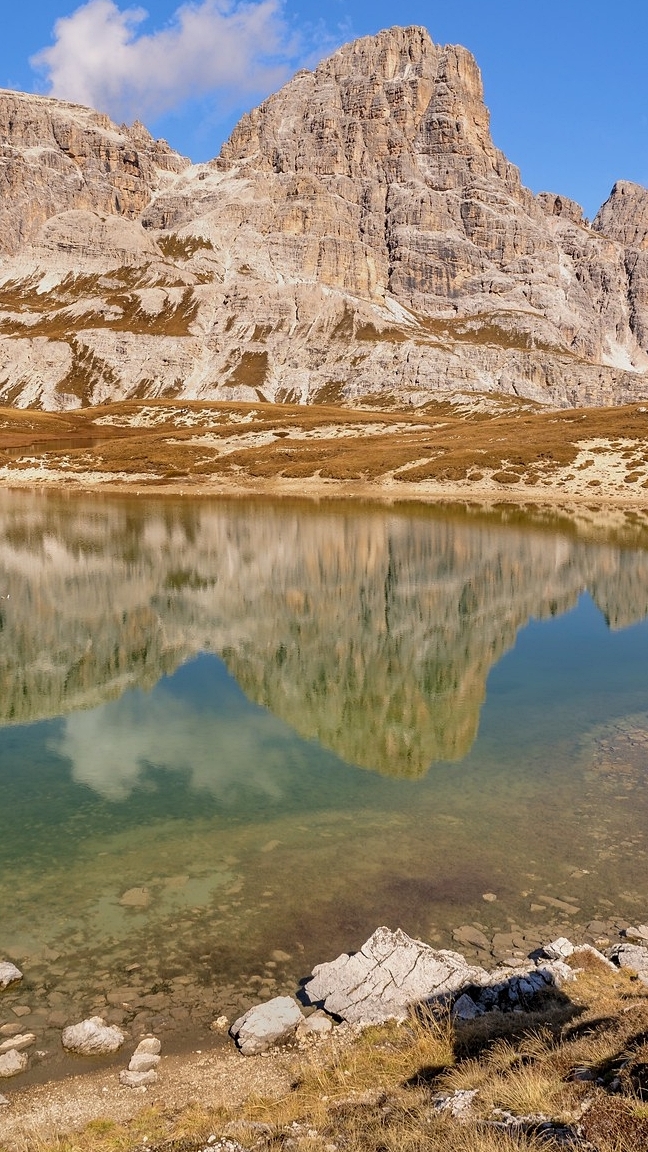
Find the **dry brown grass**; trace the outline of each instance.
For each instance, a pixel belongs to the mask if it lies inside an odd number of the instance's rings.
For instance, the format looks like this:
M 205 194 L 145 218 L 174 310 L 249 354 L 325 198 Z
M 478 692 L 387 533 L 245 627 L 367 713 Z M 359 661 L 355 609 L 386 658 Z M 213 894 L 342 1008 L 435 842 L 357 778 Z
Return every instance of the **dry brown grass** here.
M 122 402 L 67 415 L 71 437 L 102 435 L 111 443 L 83 464 L 102 472 L 150 472 L 160 477 L 170 468 L 199 477 L 221 475 L 264 479 L 277 477 L 375 481 L 390 476 L 401 483 L 479 481 L 486 474 L 506 492 L 516 485 L 532 488 L 539 483 L 550 483 L 556 471 L 575 463 L 581 442 L 601 439 L 617 445 L 619 454 L 629 440 L 632 444 L 624 478 L 627 487 L 639 491 L 648 433 L 648 413 L 640 404 L 611 409 L 517 412 L 490 416 L 470 415 L 447 403 L 437 403 L 415 412 L 379 412 L 321 405 L 167 401 Z M 79 345 L 73 371 L 57 388 L 86 403 L 97 380 L 110 378 L 110 368 Z M 267 367 L 266 352 L 247 353 L 231 372 L 230 382 L 261 388 Z M 21 433 L 24 416 L 5 408 L 0 414 L 2 434 Z M 154 428 L 136 427 L 142 406 L 163 411 L 163 421 Z M 94 421 L 111 414 L 120 425 L 118 442 Z M 230 439 L 226 449 L 193 443 L 205 431 L 220 440 Z M 48 419 L 61 435 L 61 415 L 43 415 L 39 430 L 46 436 Z M 185 417 L 198 409 L 202 413 L 198 427 L 187 427 Z M 192 306 L 188 301 L 179 323 L 184 326 Z M 267 443 L 250 443 L 250 435 L 271 440 Z M 246 434 L 247 444 L 236 443 L 237 434 Z M 601 456 L 595 445 L 591 457 Z M 245 426 L 235 422 L 247 416 Z M 182 385 L 177 380 L 171 392 Z

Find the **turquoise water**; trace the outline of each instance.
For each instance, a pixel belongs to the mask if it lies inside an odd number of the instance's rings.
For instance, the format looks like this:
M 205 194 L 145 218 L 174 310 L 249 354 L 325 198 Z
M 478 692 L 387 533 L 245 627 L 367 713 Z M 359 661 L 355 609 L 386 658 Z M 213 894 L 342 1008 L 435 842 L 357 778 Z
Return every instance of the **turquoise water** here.
M 641 530 L 581 535 L 574 527 L 441 510 L 320 509 L 286 505 L 66 500 L 6 494 L 0 507 L 0 952 L 22 964 L 26 981 L 0 998 L 0 1024 L 22 1003 L 32 1010 L 25 1020 L 57 1068 L 59 1027 L 93 1011 L 135 1030 L 153 1028 L 194 1043 L 217 1014 L 233 1015 L 262 996 L 294 990 L 315 963 L 358 945 L 382 922 L 447 946 L 459 924 L 478 924 L 488 934 L 526 931 L 530 940 L 616 916 L 645 921 L 648 733 L 648 550 Z

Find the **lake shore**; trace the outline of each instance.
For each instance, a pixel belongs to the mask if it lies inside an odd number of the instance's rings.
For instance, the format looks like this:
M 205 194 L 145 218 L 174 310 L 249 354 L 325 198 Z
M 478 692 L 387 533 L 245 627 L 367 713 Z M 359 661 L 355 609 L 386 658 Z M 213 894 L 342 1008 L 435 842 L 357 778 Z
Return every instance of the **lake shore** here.
M 410 1138 L 424 1124 L 427 1147 L 492 1152 L 499 1148 L 534 1149 L 536 1133 L 543 1130 L 547 1148 L 569 1145 L 609 1152 L 615 1147 L 637 1152 L 648 1131 L 648 1118 L 635 1101 L 643 1073 L 642 1051 L 633 1038 L 639 1026 L 648 1022 L 648 969 L 639 978 L 624 956 L 617 968 L 593 945 L 576 946 L 562 938 L 545 948 L 555 983 L 521 1007 L 509 1007 L 505 988 L 502 1002 L 476 1018 L 456 998 L 452 1015 L 411 1016 L 402 1022 L 339 1024 L 323 1035 L 286 1036 L 286 1042 L 246 1057 L 227 1043 L 210 1052 L 163 1053 L 158 1076 L 136 1088 L 124 1086 L 114 1069 L 101 1068 L 54 1082 L 23 1088 L 0 1100 L 0 1143 L 10 1152 L 158 1150 L 162 1152 L 198 1152 L 214 1146 L 234 1152 L 252 1147 L 271 1148 L 278 1141 L 315 1152 L 326 1152 L 343 1145 L 373 1149 L 372 1128 L 381 1109 L 376 1139 L 403 1110 Z M 511 986 L 525 980 L 524 969 L 497 969 Z M 428 947 L 394 933 L 406 949 Z M 633 1139 L 617 1145 L 619 1124 Z M 509 1059 L 493 1063 L 492 1053 L 506 1051 Z M 624 946 L 648 959 L 648 948 Z M 356 1146 L 354 1134 L 360 1121 L 363 1141 Z M 472 1133 L 472 1144 L 454 1144 Z
M 438 401 L 420 409 L 394 410 L 219 402 L 128 402 L 60 413 L 0 409 L 0 487 L 137 496 L 263 498 L 379 502 L 386 505 L 455 502 L 488 508 L 501 504 L 554 509 L 563 512 L 598 509 L 640 512 L 648 509 L 648 415 L 643 404 L 607 409 L 557 410 L 535 409 L 490 398 L 487 407 Z

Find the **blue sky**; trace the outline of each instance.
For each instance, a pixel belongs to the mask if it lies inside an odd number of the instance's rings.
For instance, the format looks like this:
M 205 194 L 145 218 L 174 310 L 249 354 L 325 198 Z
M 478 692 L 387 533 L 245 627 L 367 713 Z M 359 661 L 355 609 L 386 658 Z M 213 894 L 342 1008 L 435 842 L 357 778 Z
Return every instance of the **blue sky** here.
M 119 120 L 140 116 L 151 130 L 197 161 L 213 157 L 242 111 L 258 102 L 300 66 L 311 64 L 344 41 L 396 24 L 423 24 L 437 43 L 462 43 L 474 53 L 482 70 L 495 141 L 521 169 L 524 181 L 535 191 L 552 190 L 580 201 L 591 217 L 619 177 L 648 185 L 648 4 L 645 0 L 618 0 L 613 6 L 598 0 L 544 0 L 543 4 L 514 0 L 447 0 L 444 4 L 405 0 L 396 5 L 379 0 L 322 0 L 317 6 L 304 0 L 197 0 L 179 7 L 178 0 L 95 0 L 26 0 L 22 5 L 5 3 L 0 48 L 0 86 L 55 93 L 99 105 Z

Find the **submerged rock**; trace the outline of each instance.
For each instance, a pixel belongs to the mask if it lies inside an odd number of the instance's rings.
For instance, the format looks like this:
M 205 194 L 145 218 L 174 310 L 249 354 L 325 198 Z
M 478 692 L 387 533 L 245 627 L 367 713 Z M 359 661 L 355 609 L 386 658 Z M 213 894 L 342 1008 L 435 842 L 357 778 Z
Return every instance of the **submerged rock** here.
M 62 1036 L 62 1045 L 67 1050 L 82 1055 L 91 1056 L 109 1054 L 116 1052 L 124 1042 L 125 1036 L 117 1027 L 107 1025 L 102 1017 L 93 1017 L 64 1029 Z
M 0 1044 L 0 1055 L 10 1051 L 20 1051 L 30 1046 L 35 1042 L 36 1038 L 35 1034 L 31 1033 L 26 1033 L 22 1034 L 18 1034 Z
M 12 963 L 8 961 L 0 961 L 0 990 L 4 989 L 11 984 L 20 980 L 23 978 L 23 973 Z
M 471 965 L 460 954 L 446 950 L 436 950 L 421 941 L 413 939 L 400 929 L 393 931 L 385 927 L 379 927 L 357 953 L 340 955 L 335 961 L 315 966 L 311 980 L 305 986 L 305 992 L 311 1003 L 322 1004 L 327 1011 L 353 1023 L 380 1023 L 390 1019 L 405 1019 L 409 1005 L 445 998 L 471 984 L 482 984 L 488 979 L 485 970 Z
M 292 997 L 280 996 L 272 999 L 264 1004 L 253 1007 L 235 1022 L 229 1031 L 244 1055 L 253 1055 L 264 1051 L 277 1041 L 288 1037 L 303 1019 L 300 1007 Z

